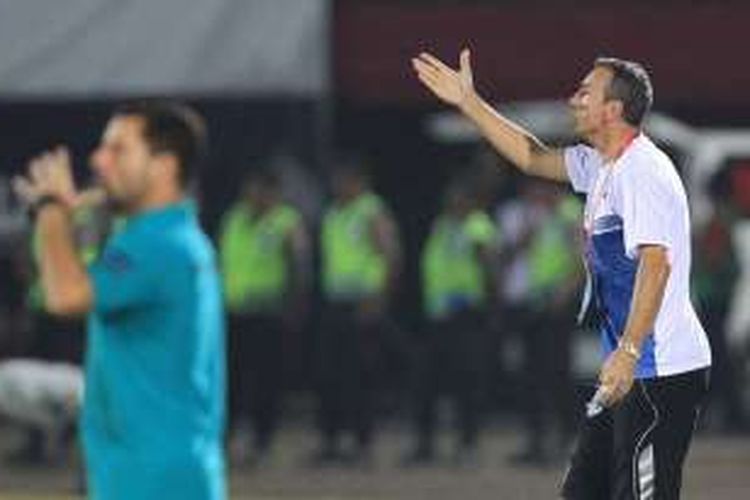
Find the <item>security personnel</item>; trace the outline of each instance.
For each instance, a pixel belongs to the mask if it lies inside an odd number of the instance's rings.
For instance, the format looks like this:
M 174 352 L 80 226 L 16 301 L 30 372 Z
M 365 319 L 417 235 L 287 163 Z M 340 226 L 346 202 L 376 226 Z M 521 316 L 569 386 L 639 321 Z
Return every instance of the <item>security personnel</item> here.
M 387 317 L 388 304 L 396 283 L 400 267 L 400 247 L 396 226 L 382 199 L 371 190 L 368 177 L 358 160 L 349 158 L 338 161 L 332 175 L 334 201 L 324 217 L 322 228 L 322 288 L 326 305 L 320 333 L 319 356 L 320 424 L 323 441 L 315 459 L 322 462 L 342 459 L 339 443 L 340 433 L 347 429 L 353 430 L 356 438 L 356 448 L 353 459 L 367 463 L 370 457 L 375 408 L 374 399 L 380 376 L 385 337 L 390 329 Z
M 434 221 L 422 255 L 422 276 L 425 310 L 428 321 L 427 335 L 423 336 L 416 362 L 415 393 L 418 436 L 416 448 L 406 458 L 407 464 L 432 461 L 434 457 L 435 406 L 441 390 L 448 389 L 455 403 L 460 434 L 455 456 L 456 462 L 461 465 L 475 464 L 480 409 L 483 392 L 488 345 L 486 323 L 491 301 L 497 231 L 488 215 L 476 207 L 474 191 L 469 180 L 459 179 L 450 184 L 445 194 L 443 210 Z
M 254 460 L 259 464 L 268 460 L 273 435 L 280 417 L 285 369 L 285 348 L 291 335 L 298 334 L 305 317 L 308 305 L 310 264 L 308 238 L 300 215 L 296 209 L 282 201 L 278 176 L 270 169 L 259 169 L 251 172 L 246 178 L 241 198 L 229 211 L 225 217 L 220 243 L 221 260 L 226 304 L 229 310 L 230 342 L 230 395 L 233 420 L 232 452 L 241 461 L 247 453 L 248 428 L 247 419 L 251 421 L 254 433 Z
M 572 335 L 575 329 L 575 317 L 578 295 L 583 275 L 582 265 L 575 252 L 579 218 L 582 210 L 580 202 L 572 195 L 566 194 L 557 187 L 531 180 L 530 201 L 539 212 L 538 225 L 534 227 L 527 249 L 527 260 L 529 268 L 529 292 L 527 326 L 520 339 L 523 353 L 523 418 L 526 437 L 524 447 L 509 458 L 511 462 L 522 465 L 541 465 L 564 454 L 575 430 L 574 411 L 574 390 L 571 369 Z

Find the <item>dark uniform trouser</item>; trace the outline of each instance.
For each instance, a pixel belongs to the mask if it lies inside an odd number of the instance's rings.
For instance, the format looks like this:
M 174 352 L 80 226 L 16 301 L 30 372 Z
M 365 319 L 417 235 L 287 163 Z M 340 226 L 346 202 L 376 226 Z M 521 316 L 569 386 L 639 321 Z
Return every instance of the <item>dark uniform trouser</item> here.
M 419 446 L 426 451 L 431 451 L 435 427 L 435 407 L 441 391 L 446 389 L 453 398 L 458 416 L 456 421 L 459 428 L 461 446 L 472 447 L 476 444 L 486 371 L 487 351 L 487 332 L 484 314 L 477 310 L 465 310 L 442 320 L 432 322 L 423 345 L 417 357 L 414 383 Z
M 713 403 L 721 406 L 723 411 L 722 422 L 726 429 L 739 428 L 750 425 L 743 400 L 742 391 L 740 384 L 742 378 L 739 373 L 741 365 L 736 353 L 733 353 L 729 345 L 725 324 L 729 305 L 727 300 L 708 302 L 702 308 L 701 321 L 707 333 L 711 348 L 713 362 L 710 393 L 709 398 Z
M 522 403 L 527 442 L 529 452 L 544 453 L 546 441 L 553 426 L 557 426 L 563 445 L 566 437 L 572 436 L 575 429 L 575 394 L 571 371 L 572 343 L 572 335 L 575 328 L 574 315 L 567 306 L 555 311 L 547 310 L 531 313 L 527 316 L 520 340 L 523 351 L 523 372 L 522 377 L 523 397 Z
M 354 431 L 360 448 L 365 450 L 371 443 L 376 407 L 374 400 L 380 376 L 383 346 L 384 318 L 373 318 L 369 321 L 364 321 L 358 315 L 358 303 L 327 305 L 320 331 L 320 341 L 317 361 L 319 396 L 319 424 L 326 446 L 334 447 L 341 432 L 350 429 Z
M 250 315 L 229 315 L 230 416 L 236 425 L 237 418 L 250 417 L 253 427 L 257 448 L 262 450 L 269 446 L 280 416 L 284 381 L 283 346 L 283 327 L 281 318 L 277 315 L 248 314 Z
M 643 499 L 670 500 L 679 498 L 683 463 L 687 453 L 702 402 L 708 387 L 708 368 L 671 376 L 637 381 L 625 399 L 617 406 L 585 421 L 580 432 L 578 443 L 562 486 L 561 493 L 564 499 L 608 500 L 628 500 Z

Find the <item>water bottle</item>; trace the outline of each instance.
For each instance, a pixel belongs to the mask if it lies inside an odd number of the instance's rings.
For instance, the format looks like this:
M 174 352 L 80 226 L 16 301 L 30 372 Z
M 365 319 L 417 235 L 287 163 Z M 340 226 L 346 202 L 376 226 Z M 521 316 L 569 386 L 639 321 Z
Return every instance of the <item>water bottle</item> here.
M 600 414 L 606 407 L 605 402 L 605 396 L 606 392 L 602 386 L 599 386 L 596 391 L 592 398 L 586 403 L 586 414 L 587 418 L 593 418 Z

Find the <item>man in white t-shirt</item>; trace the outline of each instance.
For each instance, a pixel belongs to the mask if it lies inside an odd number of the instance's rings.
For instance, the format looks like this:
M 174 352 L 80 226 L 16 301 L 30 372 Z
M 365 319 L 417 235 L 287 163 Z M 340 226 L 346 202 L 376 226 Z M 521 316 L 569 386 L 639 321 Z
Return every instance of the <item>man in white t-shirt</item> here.
M 690 224 L 685 190 L 671 161 L 641 131 L 641 125 L 652 104 L 653 92 L 647 72 L 639 64 L 612 58 L 598 58 L 569 101 L 577 133 L 587 144 L 559 150 L 548 148 L 526 130 L 497 113 L 474 91 L 469 50 L 462 50 L 457 71 L 426 52 L 411 60 L 418 77 L 438 98 L 457 107 L 476 126 L 493 147 L 526 174 L 572 184 L 573 189 L 587 195 L 584 219 L 586 263 L 605 356 L 599 377 L 598 400 L 605 410 L 591 412 L 583 427 L 560 494 L 566 499 L 590 499 L 679 498 L 682 468 L 706 386 L 711 357 L 707 338 L 689 300 Z

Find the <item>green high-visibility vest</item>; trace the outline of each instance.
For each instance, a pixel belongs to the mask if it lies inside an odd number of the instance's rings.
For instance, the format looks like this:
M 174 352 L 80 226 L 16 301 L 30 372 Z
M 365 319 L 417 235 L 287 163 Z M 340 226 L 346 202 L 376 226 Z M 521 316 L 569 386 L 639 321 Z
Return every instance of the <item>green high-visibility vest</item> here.
M 542 299 L 571 276 L 578 264 L 575 243 L 570 237 L 571 231 L 580 219 L 581 206 L 579 201 L 573 196 L 567 196 L 558 206 L 553 214 L 545 220 L 538 230 L 531 242 L 528 256 L 530 289 L 532 296 Z
M 322 232 L 323 289 L 327 298 L 335 300 L 354 300 L 381 293 L 385 290 L 387 275 L 387 264 L 384 257 L 375 247 L 371 234 L 373 218 L 385 209 L 381 199 L 370 191 L 343 205 L 334 205 L 324 216 Z
M 477 255 L 477 245 L 496 244 L 497 232 L 490 218 L 485 212 L 475 211 L 462 220 L 446 215 L 441 216 L 434 222 L 423 253 L 422 262 L 422 274 L 426 314 L 432 318 L 441 318 L 459 309 L 483 304 L 486 299 L 486 284 L 489 277 Z
M 225 300 L 230 311 L 240 312 L 275 310 L 282 305 L 288 282 L 289 266 L 285 245 L 286 238 L 296 225 L 301 223 L 301 217 L 295 209 L 285 204 L 280 204 L 262 214 L 255 214 L 244 202 L 240 202 L 230 209 L 224 219 L 220 240 L 220 258 Z

